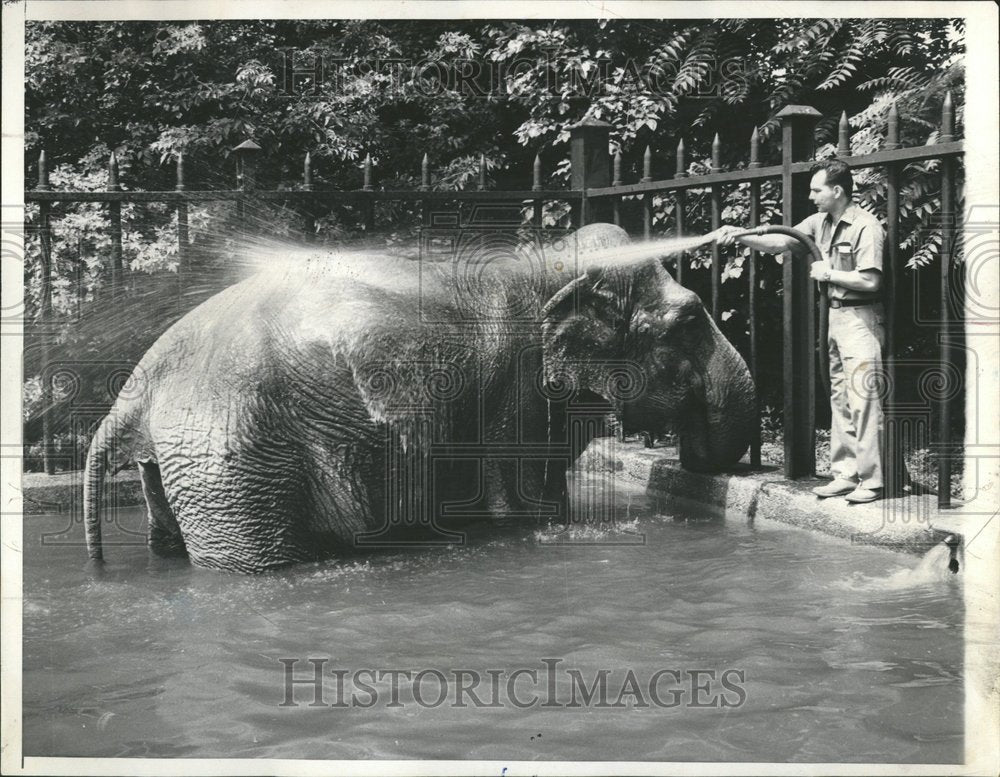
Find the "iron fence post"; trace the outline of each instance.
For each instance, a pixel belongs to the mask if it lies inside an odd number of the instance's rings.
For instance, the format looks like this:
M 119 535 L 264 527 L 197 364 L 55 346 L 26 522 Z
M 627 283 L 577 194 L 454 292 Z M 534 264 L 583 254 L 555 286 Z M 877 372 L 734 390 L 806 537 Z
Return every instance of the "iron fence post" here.
M 421 164 L 421 178 L 420 191 L 430 191 L 431 187 L 431 178 L 428 154 L 425 152 Z M 420 215 L 421 227 L 425 227 L 430 226 L 431 220 L 431 207 L 427 200 L 420 199 Z
M 375 214 L 374 205 L 374 201 L 371 196 L 367 196 L 364 202 L 363 209 L 364 228 L 366 235 L 370 236 L 374 229 L 374 220 Z M 368 192 L 374 191 L 373 176 L 373 164 L 370 154 L 367 154 L 364 162 L 363 183 L 363 191 Z
M 815 402 L 816 388 L 814 356 L 815 352 L 815 294 L 807 262 L 794 261 L 792 253 L 785 253 L 783 263 L 783 314 L 784 438 L 785 476 L 790 479 L 815 475 Z M 820 113 L 810 106 L 788 105 L 777 114 L 782 124 L 782 191 L 783 223 L 791 228 L 809 214 L 808 188 L 809 173 L 792 173 L 792 163 L 810 160 L 813 155 L 813 130 Z M 822 358 L 826 358 L 826 344 L 822 343 Z
M 939 357 L 941 374 L 946 375 L 953 362 L 952 323 L 951 308 L 952 304 L 951 271 L 955 226 L 954 189 L 955 171 L 955 160 L 949 157 L 941 160 L 941 205 L 940 298 L 941 344 Z M 951 477 L 953 452 L 951 446 L 951 402 L 948 395 L 947 380 L 941 380 L 938 421 L 938 445 L 941 452 L 938 458 L 937 504 L 939 509 L 951 508 Z M 954 112 L 950 90 L 946 94 L 943 104 L 940 137 L 941 142 L 952 142 L 954 130 Z
M 652 206 L 653 194 L 647 192 L 642 199 L 643 225 L 643 236 L 645 240 L 651 239 L 652 229 Z M 652 173 L 652 155 L 651 148 L 647 145 L 643 159 L 643 173 L 641 181 L 645 183 L 653 180 Z
M 750 366 L 751 376 L 755 386 L 759 385 L 757 326 L 757 289 L 759 281 L 757 275 L 757 252 L 751 249 L 748 258 L 748 326 Z M 750 448 L 750 462 L 753 467 L 761 467 L 761 425 L 760 398 L 758 392 L 756 413 L 757 421 L 752 436 Z M 749 227 L 757 227 L 760 223 L 761 183 L 757 180 L 750 182 L 750 200 Z M 762 166 L 759 157 L 759 135 L 756 126 L 751 136 L 749 169 L 758 169 Z
M 253 141 L 248 139 L 233 149 L 236 159 L 236 174 L 237 190 L 244 192 L 252 192 L 256 187 L 256 156 L 263 149 Z M 247 212 L 246 206 L 248 198 L 244 196 L 237 200 L 237 219 L 240 229 L 245 231 Z
M 610 166 L 609 141 L 612 125 L 606 122 L 594 119 L 586 119 L 570 127 L 571 145 L 571 188 L 580 190 L 584 192 L 574 214 L 573 223 L 579 227 L 595 222 L 611 220 L 610 205 L 606 197 L 593 202 L 588 200 L 586 190 L 590 188 L 606 187 L 610 185 Z
M 886 313 L 886 336 L 884 366 L 886 374 L 886 388 L 884 402 L 885 445 L 882 452 L 886 498 L 902 496 L 906 473 L 902 457 L 903 451 L 896 439 L 900 432 L 897 418 L 895 393 L 896 363 L 895 335 L 896 331 L 900 204 L 900 164 L 889 164 L 886 168 L 886 241 L 883 262 L 883 295 Z M 889 110 L 885 150 L 899 149 L 898 112 L 895 101 Z
M 712 241 L 711 248 L 711 315 L 717 326 L 721 323 L 721 308 L 720 304 L 721 284 L 721 251 L 718 241 Z M 711 187 L 710 195 L 711 209 L 711 228 L 714 232 L 721 227 L 722 219 L 722 196 L 721 185 L 716 184 Z M 714 137 L 711 149 L 711 173 L 718 173 L 722 171 L 721 160 L 721 145 L 718 132 Z
M 686 232 L 685 210 L 686 206 L 686 192 L 682 189 L 678 189 L 674 194 L 676 229 L 676 236 L 679 238 L 684 236 Z M 680 179 L 687 177 L 687 169 L 684 140 L 679 137 L 676 153 L 676 165 L 674 179 Z M 686 256 L 685 251 L 677 254 L 676 265 L 676 281 L 683 286 L 684 278 L 684 264 Z
M 42 404 L 42 451 L 44 472 L 50 475 L 55 473 L 55 461 L 53 455 L 52 408 L 53 399 L 52 384 L 50 373 L 50 332 L 52 300 L 52 289 L 51 218 L 50 203 L 43 201 L 39 203 L 38 232 L 41 252 L 39 313 L 38 318 L 40 341 L 40 365 Z M 40 154 L 38 164 L 38 181 L 36 189 L 40 191 L 50 191 L 46 154 L 43 149 Z
M 613 175 L 612 186 L 621 186 L 623 182 L 622 179 L 622 155 L 620 146 L 616 151 L 613 160 Z M 612 197 L 613 207 L 613 223 L 617 226 L 621 226 L 621 205 L 622 199 L 620 196 Z
M 534 192 L 542 191 L 542 166 L 540 154 L 536 153 L 533 165 L 532 190 Z M 541 229 L 543 225 L 543 200 L 536 198 L 533 202 L 532 225 L 536 228 Z
M 303 234 L 305 242 L 313 242 L 315 239 L 315 228 L 314 201 L 308 200 L 305 204 L 302 212 L 303 226 Z M 313 191 L 311 160 L 311 154 L 307 151 L 304 158 L 303 165 L 303 183 L 302 187 L 304 191 Z
M 188 268 L 189 220 L 188 204 L 181 199 L 177 204 L 177 222 L 178 276 L 179 284 L 182 289 Z M 178 153 L 176 161 L 176 179 L 175 190 L 180 191 L 186 190 L 183 153 Z
M 112 299 L 121 296 L 123 279 L 122 240 L 121 201 L 113 200 L 108 203 L 110 223 L 110 252 Z M 121 190 L 118 180 L 118 164 L 116 156 L 112 151 L 109 160 L 109 172 L 108 191 L 116 192 Z

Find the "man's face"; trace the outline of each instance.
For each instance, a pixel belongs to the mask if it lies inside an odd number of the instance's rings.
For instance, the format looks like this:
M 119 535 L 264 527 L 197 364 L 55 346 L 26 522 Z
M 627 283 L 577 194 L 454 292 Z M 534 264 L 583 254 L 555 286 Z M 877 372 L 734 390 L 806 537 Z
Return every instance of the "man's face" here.
M 814 204 L 819 212 L 827 213 L 831 211 L 834 205 L 838 200 L 842 190 L 839 186 L 832 188 L 826 184 L 826 170 L 821 170 L 812 177 L 810 184 L 810 191 L 809 198 Z

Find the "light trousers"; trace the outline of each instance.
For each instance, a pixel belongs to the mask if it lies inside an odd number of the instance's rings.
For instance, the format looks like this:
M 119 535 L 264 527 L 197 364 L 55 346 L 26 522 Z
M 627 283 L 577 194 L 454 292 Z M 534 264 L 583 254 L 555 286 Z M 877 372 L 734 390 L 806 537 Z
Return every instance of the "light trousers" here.
M 882 460 L 884 421 L 881 401 L 885 386 L 882 355 L 885 343 L 885 318 L 882 304 L 829 309 L 829 348 L 831 391 L 831 469 L 836 478 L 858 481 L 862 488 L 879 489 L 884 487 Z

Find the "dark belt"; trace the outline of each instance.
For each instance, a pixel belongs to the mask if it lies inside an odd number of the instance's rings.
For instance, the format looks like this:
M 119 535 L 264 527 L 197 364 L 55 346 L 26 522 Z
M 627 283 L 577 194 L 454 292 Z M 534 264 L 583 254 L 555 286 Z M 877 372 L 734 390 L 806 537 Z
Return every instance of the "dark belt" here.
M 829 308 L 838 309 L 844 307 L 855 307 L 873 305 L 881 302 L 881 299 L 875 298 L 877 299 L 865 299 L 861 300 L 851 299 L 829 299 Z

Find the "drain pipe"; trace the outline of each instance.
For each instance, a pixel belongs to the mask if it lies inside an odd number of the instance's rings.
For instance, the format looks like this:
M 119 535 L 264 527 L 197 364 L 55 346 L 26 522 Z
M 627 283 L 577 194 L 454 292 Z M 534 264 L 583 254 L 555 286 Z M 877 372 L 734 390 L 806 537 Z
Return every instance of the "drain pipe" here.
M 829 314 L 827 282 L 819 282 L 820 299 L 819 330 L 820 356 L 818 360 L 825 390 L 829 394 L 830 389 L 829 360 L 827 353 L 828 327 Z M 824 260 L 819 248 L 815 242 L 807 235 L 795 229 L 778 225 L 764 225 L 759 227 L 732 234 L 734 238 L 749 236 L 761 236 L 771 234 L 778 234 L 787 236 L 797 240 L 808 249 L 813 262 Z

